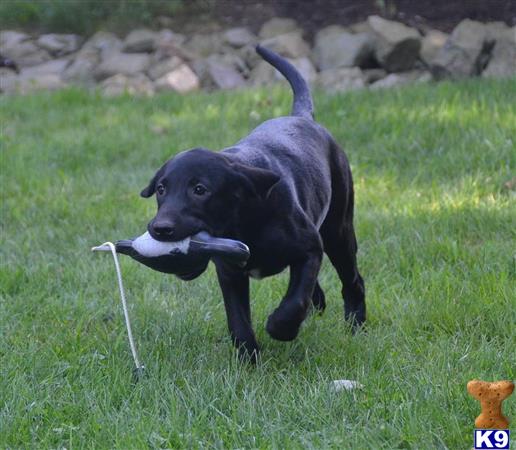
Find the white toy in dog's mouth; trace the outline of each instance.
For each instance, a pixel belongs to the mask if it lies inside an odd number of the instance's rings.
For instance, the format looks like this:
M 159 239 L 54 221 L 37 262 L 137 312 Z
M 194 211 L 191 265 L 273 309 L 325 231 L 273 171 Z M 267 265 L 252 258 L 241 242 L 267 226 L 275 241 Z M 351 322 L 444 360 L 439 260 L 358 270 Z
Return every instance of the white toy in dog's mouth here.
M 148 258 L 152 258 L 177 253 L 188 254 L 191 238 L 189 237 L 179 241 L 159 241 L 153 238 L 148 231 L 130 242 L 132 247 L 139 255 Z M 97 247 L 93 247 L 91 251 L 110 251 L 109 247 L 104 244 Z M 126 241 L 118 241 L 122 243 Z
M 155 239 L 147 232 L 134 239 L 120 240 L 116 242 L 115 246 L 117 253 L 125 254 L 139 262 L 157 271 L 174 274 L 184 280 L 190 280 L 200 275 L 206 268 L 211 258 L 219 258 L 238 267 L 244 267 L 250 255 L 249 248 L 242 242 L 231 239 L 214 237 L 205 231 L 201 231 L 180 241 L 159 241 Z M 110 251 L 109 247 L 104 245 L 91 248 L 95 251 Z

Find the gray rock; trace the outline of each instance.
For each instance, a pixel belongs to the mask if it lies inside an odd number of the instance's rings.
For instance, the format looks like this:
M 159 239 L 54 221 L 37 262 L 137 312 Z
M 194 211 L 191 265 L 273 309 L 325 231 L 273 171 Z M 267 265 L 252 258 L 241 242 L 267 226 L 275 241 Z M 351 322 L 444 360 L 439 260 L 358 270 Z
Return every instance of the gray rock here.
M 299 72 L 306 81 L 310 83 L 314 81 L 317 76 L 317 72 L 313 64 L 309 58 L 304 57 L 294 59 L 288 58 L 287 59 Z M 286 79 L 278 70 L 274 70 L 275 75 L 277 79 L 284 80 Z
M 13 80 L 7 80 L 10 84 L 7 91 L 12 93 L 27 94 L 34 91 L 41 90 L 57 90 L 66 87 L 66 84 L 57 73 L 43 73 L 39 75 L 26 75 L 22 73 Z
M 294 31 L 288 33 L 276 36 L 262 41 L 261 44 L 273 51 L 287 58 L 297 58 L 310 55 L 310 46 L 303 40 L 301 31 Z
M 259 35 L 261 39 L 268 39 L 277 36 L 295 31 L 300 31 L 296 21 L 294 19 L 286 18 L 273 18 L 263 24 L 260 30 Z
M 356 67 L 351 68 L 342 68 L 330 69 L 320 72 L 317 77 L 315 84 L 316 86 L 324 89 L 330 92 L 339 92 L 360 89 L 365 87 L 365 81 L 361 70 Z
M 7 68 L 0 68 L 0 92 L 5 93 L 10 93 L 15 92 L 16 88 L 16 81 L 18 77 L 15 71 Z
M 158 91 L 173 91 L 181 93 L 186 93 L 192 91 L 198 90 L 200 86 L 199 79 L 195 73 L 185 63 L 172 71 L 155 81 L 155 89 Z
M 270 85 L 281 81 L 285 81 L 285 77 L 273 67 L 265 61 L 262 60 L 251 72 L 249 77 L 250 83 L 254 86 L 261 86 Z M 307 82 L 313 82 L 317 77 L 316 69 L 308 57 L 295 58 L 297 59 L 287 58 L 287 59 L 300 73 Z
M 158 62 L 150 67 L 147 72 L 151 80 L 156 80 L 161 77 L 177 68 L 182 64 L 183 64 L 183 60 L 176 56 L 173 56 Z
M 135 29 L 128 34 L 123 42 L 123 51 L 129 53 L 149 53 L 155 50 L 157 41 L 159 37 L 159 34 L 153 31 L 146 29 Z
M 375 52 L 376 58 L 383 68 L 391 72 L 408 70 L 413 67 L 418 57 L 421 44 L 421 36 L 417 30 L 406 26 L 400 23 L 384 19 L 378 16 L 369 16 L 368 23 L 375 35 Z
M 0 31 L 0 51 L 5 46 L 10 47 L 19 43 L 30 39 L 30 36 L 28 34 L 16 31 L 8 30 Z
M 66 58 L 51 60 L 42 64 L 25 68 L 20 71 L 20 76 L 26 78 L 26 79 L 37 78 L 42 75 L 51 74 L 61 75 L 70 62 L 70 60 Z
M 432 65 L 438 53 L 444 46 L 446 42 L 450 35 L 437 30 L 430 30 L 425 35 L 422 40 L 420 51 L 420 57 L 423 62 L 429 66 Z
M 240 57 L 251 70 L 256 67 L 262 59 L 255 51 L 255 45 L 248 45 L 238 49 L 237 53 Z
M 373 56 L 373 37 L 367 33 L 351 34 L 339 27 L 332 26 L 324 29 L 317 33 L 315 40 L 315 44 L 313 53 L 315 62 L 320 70 L 326 70 L 331 68 L 361 66 L 367 65 L 371 60 Z
M 362 70 L 362 75 L 363 73 L 364 80 L 367 84 L 371 84 L 386 77 L 388 75 L 386 71 L 384 69 L 378 68 L 374 68 L 372 69 L 368 69 Z
M 512 28 L 508 26 L 503 22 L 489 22 L 484 24 L 484 27 L 486 36 L 486 40 L 496 42 L 501 40 L 506 41 L 516 41 L 516 28 L 514 27 Z
M 173 43 L 177 45 L 181 45 L 185 43 L 186 39 L 185 35 L 178 33 L 176 33 L 169 29 L 163 29 L 158 32 L 156 43 L 157 47 L 164 44 Z
M 485 58 L 489 53 L 493 43 L 488 41 L 486 28 L 483 23 L 465 19 L 456 26 L 446 43 L 437 54 L 432 64 L 431 69 L 435 77 L 439 79 L 444 77 L 461 78 L 478 75 L 482 69 Z
M 210 78 L 216 88 L 223 89 L 235 89 L 245 86 L 245 81 L 241 74 L 230 64 L 225 63 L 221 61 L 212 60 L 208 60 L 207 69 L 207 74 Z
M 151 81 L 143 74 L 139 73 L 131 76 L 120 74 L 115 75 L 104 80 L 100 85 L 103 95 L 110 97 L 126 94 L 141 96 L 152 96 L 154 93 L 154 87 Z
M 236 48 L 240 48 L 254 43 L 257 41 L 257 37 L 246 28 L 242 27 L 234 28 L 228 30 L 223 33 L 223 41 L 232 47 Z
M 363 21 L 350 25 L 349 27 L 349 31 L 356 34 L 361 33 L 368 33 L 372 35 L 373 31 L 371 27 L 367 21 Z
M 189 52 L 199 57 L 206 57 L 212 54 L 217 53 L 222 53 L 224 48 L 222 37 L 219 33 L 213 33 L 209 34 L 197 34 L 195 35 L 185 43 L 184 48 Z
M 250 73 L 249 79 L 250 83 L 254 86 L 263 86 L 272 84 L 278 82 L 279 80 L 275 73 L 276 71 L 272 66 L 265 61 L 262 60 L 254 67 Z
M 491 58 L 487 67 L 482 74 L 483 77 L 492 78 L 508 78 L 516 76 L 516 36 L 513 40 L 503 39 L 499 39 L 496 43 L 492 52 Z
M 98 50 L 91 48 L 83 47 L 74 57 L 70 65 L 63 71 L 62 78 L 67 81 L 79 84 L 91 85 L 95 82 L 94 73 L 96 67 L 100 61 L 100 55 Z
M 40 36 L 37 40 L 37 44 L 42 48 L 46 50 L 51 54 L 55 56 L 62 56 L 76 51 L 79 47 L 81 39 L 80 36 L 73 34 L 45 34 Z
M 122 48 L 122 42 L 117 36 L 112 33 L 100 31 L 95 33 L 92 37 L 85 42 L 80 51 L 81 52 L 88 50 L 93 51 L 97 51 L 100 56 L 102 60 L 109 58 L 111 54 L 120 52 Z
M 388 76 L 373 83 L 369 87 L 372 89 L 376 89 L 389 88 L 401 86 L 409 84 L 427 82 L 431 81 L 432 77 L 430 73 L 431 72 L 415 70 L 407 72 L 394 74 L 389 74 Z
M 39 48 L 33 41 L 27 40 L 11 40 L 11 42 L 1 47 L 0 51 L 3 56 L 12 60 L 20 67 L 28 67 L 40 64 L 50 60 L 52 58 L 47 51 Z
M 218 83 L 214 81 L 212 74 L 210 72 L 215 67 L 222 66 L 231 68 L 232 71 L 237 72 L 240 76 L 245 78 L 249 76 L 249 69 L 243 60 L 237 54 L 229 53 L 217 54 L 211 55 L 207 58 L 197 59 L 191 63 L 191 67 L 199 78 L 202 86 L 211 89 L 217 88 Z M 235 76 L 235 83 L 240 84 L 237 80 L 239 78 Z M 215 69 L 215 73 L 218 73 L 217 69 Z
M 117 74 L 122 74 L 130 76 L 140 72 L 145 72 L 149 66 L 151 60 L 149 55 L 145 53 L 135 53 L 131 54 L 127 53 L 113 53 L 107 58 L 103 60 L 95 70 L 95 78 L 101 80 Z

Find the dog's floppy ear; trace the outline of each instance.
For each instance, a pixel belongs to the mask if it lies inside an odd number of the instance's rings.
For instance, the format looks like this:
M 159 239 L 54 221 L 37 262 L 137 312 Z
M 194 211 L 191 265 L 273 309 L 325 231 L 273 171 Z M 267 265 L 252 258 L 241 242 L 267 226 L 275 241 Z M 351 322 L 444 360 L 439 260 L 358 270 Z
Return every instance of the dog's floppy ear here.
M 238 163 L 232 163 L 231 167 L 244 182 L 247 188 L 255 195 L 260 198 L 265 199 L 268 197 L 272 189 L 280 180 L 280 176 L 270 170 L 250 166 Z
M 145 198 L 149 198 L 150 197 L 155 193 L 156 189 L 156 184 L 159 178 L 163 175 L 165 166 L 162 166 L 156 173 L 151 180 L 146 188 L 145 188 L 140 192 L 140 196 Z

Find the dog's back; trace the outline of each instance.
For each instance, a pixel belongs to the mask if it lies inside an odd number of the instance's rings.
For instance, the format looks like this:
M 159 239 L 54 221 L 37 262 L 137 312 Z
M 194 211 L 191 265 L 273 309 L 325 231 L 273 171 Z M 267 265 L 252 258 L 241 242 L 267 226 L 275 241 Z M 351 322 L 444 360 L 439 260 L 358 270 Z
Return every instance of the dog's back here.
M 328 210 L 331 198 L 331 166 L 337 146 L 328 131 L 313 120 L 314 110 L 312 97 L 308 85 L 296 68 L 286 60 L 265 48 L 257 46 L 257 52 L 268 62 L 281 72 L 290 84 L 293 91 L 293 103 L 290 116 L 279 117 L 265 121 L 243 139 L 233 146 L 222 151 L 231 154 L 242 163 L 271 170 L 280 175 L 282 182 L 276 189 L 282 189 L 281 196 L 290 195 L 291 199 L 305 211 L 317 228 L 321 225 Z

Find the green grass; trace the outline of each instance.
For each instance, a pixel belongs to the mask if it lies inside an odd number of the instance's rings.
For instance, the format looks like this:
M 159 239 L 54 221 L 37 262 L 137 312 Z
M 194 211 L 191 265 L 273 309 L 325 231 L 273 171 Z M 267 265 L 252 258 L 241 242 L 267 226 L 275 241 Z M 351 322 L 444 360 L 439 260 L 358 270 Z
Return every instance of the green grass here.
M 289 344 L 271 340 L 264 330 L 265 321 L 286 290 L 287 274 L 252 283 L 253 321 L 262 350 L 262 362 L 255 368 L 238 363 L 229 340 L 221 297 L 212 266 L 201 278 L 188 283 L 154 272 L 125 257 L 122 263 L 135 334 L 149 376 L 135 386 L 131 382 L 131 362 L 111 257 L 89 252 L 91 245 L 139 234 L 155 211 L 155 203 L 137 196 L 161 163 L 177 151 L 201 145 L 216 149 L 235 142 L 263 119 L 289 112 L 289 90 L 161 96 L 150 99 L 106 99 L 80 91 L 1 98 L 2 150 L 1 171 L 2 203 L 0 335 L 0 448 L 219 448 L 452 449 L 471 448 L 473 424 L 480 405 L 465 393 L 468 379 L 516 379 L 516 324 L 515 193 L 503 187 L 516 173 L 516 80 L 448 83 L 381 92 L 359 92 L 336 96 L 316 95 L 317 117 L 346 148 L 355 176 L 359 264 L 367 285 L 368 330 L 353 337 L 344 322 L 338 279 L 326 260 L 320 278 L 329 305 L 324 315 L 309 317 L 297 340 Z M 366 385 L 362 391 L 334 393 L 329 387 L 332 379 L 354 379 Z M 516 424 L 515 394 L 504 403 L 505 412 Z

